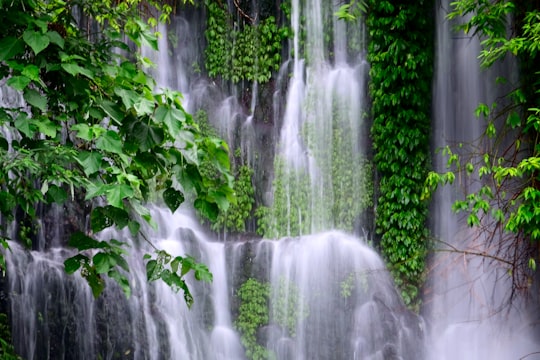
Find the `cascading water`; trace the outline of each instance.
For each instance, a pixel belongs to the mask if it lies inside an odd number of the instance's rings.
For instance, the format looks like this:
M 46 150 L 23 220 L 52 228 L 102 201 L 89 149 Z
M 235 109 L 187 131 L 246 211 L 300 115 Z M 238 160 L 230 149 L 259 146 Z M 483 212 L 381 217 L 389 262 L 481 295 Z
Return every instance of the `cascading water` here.
M 451 209 L 454 201 L 463 199 L 465 194 L 478 190 L 482 185 L 480 179 L 463 175 L 458 177 L 454 186 L 447 186 L 438 190 L 433 202 L 431 219 L 433 235 L 437 242 L 437 251 L 431 260 L 429 280 L 425 296 L 426 318 L 431 328 L 430 359 L 508 359 L 537 358 L 538 344 L 534 344 L 534 325 L 522 299 L 516 296 L 510 306 L 508 302 L 512 291 L 512 279 L 505 264 L 489 258 L 498 256 L 496 242 L 488 239 L 488 227 L 483 231 L 467 227 L 464 215 L 455 215 Z M 432 140 L 434 148 L 440 149 L 449 146 L 455 152 L 461 154 L 461 143 L 466 151 L 480 148 L 486 123 L 475 116 L 475 109 L 480 103 L 489 104 L 500 99 L 509 90 L 496 83 L 496 76 L 503 76 L 515 83 L 515 64 L 509 59 L 489 70 L 481 70 L 478 58 L 480 51 L 480 41 L 476 36 L 466 36 L 452 28 L 455 23 L 447 19 L 449 2 L 441 1 L 437 7 L 437 53 L 434 86 L 434 119 Z M 435 170 L 445 172 L 448 158 L 439 153 L 434 156 Z
M 242 302 L 237 293 L 249 278 L 269 286 L 267 320 L 257 331 L 256 342 L 278 359 L 416 359 L 423 356 L 423 328 L 421 319 L 406 310 L 394 289 L 391 278 L 377 254 L 360 240 L 343 232 L 335 231 L 276 240 L 255 240 L 240 242 L 218 242 L 203 230 L 190 209 L 182 208 L 174 214 L 157 206 L 151 211 L 159 229 L 158 233 L 148 228 L 142 230 L 155 245 L 175 255 L 190 254 L 207 265 L 214 276 L 213 284 L 204 284 L 188 279 L 196 302 L 189 310 L 181 297 L 162 284 L 148 284 L 142 257 L 146 250 L 143 240 L 133 238 L 126 232 L 104 231 L 102 239 L 119 239 L 130 244 L 129 275 L 133 295 L 127 300 L 114 281 L 108 281 L 104 294 L 94 301 L 87 283 L 79 276 L 67 276 L 63 269 L 63 261 L 72 251 L 58 246 L 30 252 L 13 243 L 11 252 L 7 254 L 9 303 L 15 349 L 26 359 L 248 359 L 238 322 Z M 320 0 L 301 6 L 293 2 L 292 19 L 297 34 L 294 39 L 296 54 L 304 53 L 303 58 L 296 56 L 285 107 L 275 103 L 276 108 L 286 108 L 278 147 L 283 166 L 299 181 L 305 182 L 309 205 L 299 213 L 299 221 L 306 224 L 298 234 L 332 229 L 342 218 L 338 211 L 348 208 L 353 209 L 346 224 L 338 227 L 351 231 L 361 209 L 355 208 L 358 197 L 367 196 L 363 170 L 362 119 L 366 63 L 357 50 L 353 58 L 341 39 L 347 31 L 346 26 L 333 20 L 333 12 L 338 8 Z M 233 143 L 237 127 L 253 130 L 250 115 L 240 127 L 244 115 L 235 99 L 218 93 L 216 84 L 184 74 L 185 64 L 178 66 L 166 55 L 169 49 L 174 55 L 177 51 L 162 45 L 162 53 L 153 59 L 159 64 L 158 86 L 174 86 L 186 92 L 186 107 L 194 112 L 204 104 L 211 109 L 209 117 L 220 116 L 222 135 Z M 323 25 L 334 32 L 334 46 L 332 51 L 325 50 Z M 306 47 L 300 51 L 300 17 L 306 18 Z M 337 182 L 333 175 L 340 171 L 349 175 Z M 250 147 L 256 141 L 246 138 L 239 143 Z M 257 104 L 254 96 L 251 105 L 251 116 L 255 114 Z M 161 28 L 161 33 L 170 35 L 171 29 Z M 242 148 L 245 154 L 252 150 Z

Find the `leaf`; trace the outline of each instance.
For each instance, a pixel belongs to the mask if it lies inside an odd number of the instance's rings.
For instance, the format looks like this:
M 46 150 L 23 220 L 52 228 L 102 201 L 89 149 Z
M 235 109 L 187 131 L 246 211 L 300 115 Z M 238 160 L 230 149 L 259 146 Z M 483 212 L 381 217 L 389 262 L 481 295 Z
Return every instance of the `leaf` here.
M 47 97 L 33 89 L 26 89 L 24 92 L 24 100 L 29 104 L 36 107 L 42 111 L 43 112 L 47 111 Z
M 90 70 L 86 68 L 82 67 L 75 63 L 62 63 L 61 66 L 65 71 L 74 76 L 81 74 L 91 79 L 95 78 L 94 77 L 94 73 Z
M 139 99 L 140 95 L 136 92 L 132 90 L 124 89 L 118 87 L 114 89 L 115 94 L 119 96 L 122 100 L 123 103 L 126 108 L 127 109 L 131 108 L 135 103 L 139 101 Z
M 24 51 L 24 46 L 23 42 L 19 39 L 10 36 L 10 37 L 3 38 L 0 42 L 0 62 L 8 60 L 15 56 Z
M 12 76 L 14 77 L 10 77 L 7 81 L 6 84 L 14 89 L 19 91 L 23 91 L 28 85 L 31 81 L 31 79 L 25 76 Z
M 162 105 L 157 108 L 155 113 L 155 117 L 158 122 L 164 123 L 167 127 L 172 137 L 175 138 L 179 135 L 182 129 L 182 123 L 185 119 L 185 114 L 181 110 L 174 108 Z
M 35 120 L 34 123 L 38 127 L 38 131 L 43 134 L 49 137 L 54 138 L 56 137 L 57 131 L 60 127 L 47 118 L 45 117 L 39 117 L 41 118 Z
M 163 194 L 163 198 L 165 203 L 173 213 L 174 213 L 179 206 L 184 202 L 184 195 L 179 191 L 171 187 L 167 189 L 166 189 Z
M 131 294 L 131 288 L 128 280 L 124 275 L 117 271 L 113 269 L 113 270 L 109 271 L 108 276 L 116 281 L 119 285 L 123 291 L 126 297 L 129 298 Z
M 90 217 L 90 221 L 92 232 L 96 233 L 102 230 L 115 224 L 121 229 L 125 227 L 129 222 L 129 214 L 124 210 L 110 205 L 102 207 L 97 207 L 93 209 Z
M 82 264 L 87 262 L 89 260 L 86 256 L 79 254 L 77 255 L 69 258 L 64 261 L 64 267 L 67 274 L 72 274 L 76 272 L 82 265 Z
M 39 32 L 27 29 L 23 34 L 23 39 L 32 49 L 36 55 L 38 54 L 48 46 L 50 42 L 50 40 L 48 36 Z
M 123 154 L 123 144 L 121 139 L 119 135 L 115 131 L 109 130 L 98 138 L 96 142 L 96 146 L 98 149 L 118 154 Z
M 96 253 L 93 258 L 93 263 L 98 274 L 101 274 L 109 272 L 109 270 L 115 266 L 116 266 L 116 261 L 113 256 L 110 255 L 112 254 L 101 252 Z
M 122 209 L 124 208 L 123 201 L 124 198 L 129 198 L 133 197 L 134 193 L 133 189 L 128 185 L 124 184 L 120 184 L 112 187 L 106 192 L 106 196 L 109 204 L 115 207 Z
M 83 168 L 84 173 L 89 176 L 97 172 L 101 169 L 102 154 L 98 152 L 82 151 L 78 153 L 78 154 L 76 159 Z
M 218 206 L 214 203 L 209 202 L 200 198 L 198 198 L 194 203 L 194 207 L 204 216 L 209 219 L 209 220 L 214 221 L 216 220 L 219 213 L 219 211 Z
M 48 31 L 46 34 L 49 39 L 51 43 L 53 43 L 57 45 L 62 49 L 64 48 L 65 41 L 64 40 L 58 32 L 54 31 Z
M 81 251 L 92 249 L 104 248 L 111 247 L 107 243 L 98 241 L 90 237 L 79 231 L 73 233 L 70 238 L 68 244 L 69 246 L 74 247 Z
M 77 132 L 77 137 L 87 141 L 92 141 L 94 137 L 94 135 L 93 128 L 84 123 L 80 123 L 71 126 L 71 130 Z
M 114 102 L 105 100 L 100 103 L 100 107 L 104 110 L 107 115 L 119 125 L 121 125 L 124 118 L 124 113 L 120 107 L 115 103 Z
M 40 70 L 39 69 L 36 65 L 31 64 L 26 66 L 25 66 L 21 73 L 21 75 L 28 77 L 31 81 L 35 81 L 39 82 L 40 80 L 39 74 Z
M 154 147 L 163 143 L 164 139 L 164 133 L 162 129 L 154 126 L 150 126 L 143 122 L 139 121 L 133 124 L 131 134 L 136 142 L 138 147 L 141 152 L 145 152 L 150 149 Z
M 14 123 L 16 129 L 18 130 L 27 136 L 27 137 L 32 138 L 34 135 L 36 130 L 36 126 L 34 125 L 32 120 L 28 118 L 28 116 L 24 113 L 20 113 Z
M 53 185 L 49 185 L 49 188 L 47 192 L 47 199 L 49 203 L 55 203 L 60 204 L 64 203 L 67 199 L 67 192 L 62 188 L 56 185 L 52 184 Z
M 160 278 L 162 268 L 155 259 L 153 259 L 148 261 L 146 265 L 147 279 L 149 281 L 154 281 Z

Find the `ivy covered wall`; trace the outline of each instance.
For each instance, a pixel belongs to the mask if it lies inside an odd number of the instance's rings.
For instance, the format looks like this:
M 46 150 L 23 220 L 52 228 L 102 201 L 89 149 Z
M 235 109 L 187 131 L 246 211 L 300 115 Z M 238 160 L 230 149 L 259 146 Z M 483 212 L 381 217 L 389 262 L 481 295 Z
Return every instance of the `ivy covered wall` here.
M 378 177 L 376 213 L 376 227 L 382 252 L 389 265 L 406 304 L 413 308 L 419 306 L 419 294 L 425 265 L 426 243 L 428 236 L 426 225 L 427 203 L 421 200 L 422 185 L 429 169 L 429 146 L 431 103 L 431 85 L 433 69 L 433 1 L 427 0 L 403 1 L 384 1 L 368 0 L 366 22 L 369 34 L 368 59 L 370 66 L 370 92 L 372 101 L 374 160 Z

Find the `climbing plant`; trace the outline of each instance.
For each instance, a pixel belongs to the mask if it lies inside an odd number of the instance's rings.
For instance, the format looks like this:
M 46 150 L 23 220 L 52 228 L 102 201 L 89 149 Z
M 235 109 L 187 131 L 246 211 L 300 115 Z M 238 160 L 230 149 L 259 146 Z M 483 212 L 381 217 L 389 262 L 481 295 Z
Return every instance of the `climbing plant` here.
M 31 246 L 40 230 L 36 209 L 54 204 L 65 205 L 71 202 L 79 202 L 83 211 L 88 211 L 90 223 L 87 229 L 83 221 L 72 229 L 68 244 L 78 250 L 77 254 L 64 260 L 67 273 L 80 273 L 88 282 L 95 297 L 102 292 L 105 285 L 104 276 L 112 277 L 129 296 L 130 290 L 126 274 L 129 269 L 124 256 L 129 250 L 124 242 L 116 240 L 102 241 L 97 237 L 101 231 L 112 226 L 129 229 L 132 234 L 147 239 L 141 231 L 141 221 L 156 226 L 146 205 L 149 200 L 162 201 L 174 212 L 184 200 L 189 200 L 205 216 L 213 218 L 234 199 L 227 146 L 221 139 L 202 135 L 198 127 L 182 106 L 182 94 L 172 90 L 154 91 L 156 83 L 144 70 L 151 62 L 134 49 L 144 45 L 157 50 L 157 34 L 150 28 L 159 20 L 166 20 L 172 8 L 159 2 L 146 1 L 144 6 L 137 0 L 122 2 L 104 0 L 94 1 L 78 0 L 70 2 L 59 1 L 22 0 L 0 2 L 0 78 L 23 99 L 24 103 L 6 104 L 0 110 L 0 211 L 4 224 L 13 222 L 17 225 L 13 240 L 21 240 Z M 155 252 L 145 256 L 148 281 L 162 280 L 176 290 L 182 290 L 188 306 L 193 300 L 183 277 L 190 271 L 200 280 L 211 280 L 211 275 L 206 267 L 188 256 L 174 257 L 154 247 Z M 208 178 L 201 170 L 204 164 L 212 164 L 218 172 Z M 0 231 L 2 246 L 7 247 L 10 233 L 4 227 Z M 157 20 L 140 11 L 141 7 L 163 14 Z M 79 14 L 89 22 L 89 27 L 79 26 L 73 14 Z
M 257 342 L 257 332 L 259 328 L 269 323 L 269 307 L 270 285 L 267 283 L 263 283 L 251 278 L 242 284 L 237 293 L 240 303 L 238 313 L 238 317 L 235 323 L 236 328 L 240 331 L 242 344 L 246 350 L 246 355 L 248 359 L 255 360 L 271 359 L 275 357 L 270 351 Z
M 372 135 L 375 153 L 374 160 L 378 177 L 378 197 L 376 205 L 376 230 L 380 237 L 380 246 L 406 304 L 418 310 L 419 300 L 419 289 L 422 285 L 428 232 L 426 227 L 427 203 L 421 199 L 422 187 L 418 185 L 424 182 L 428 174 L 432 70 L 433 66 L 433 1 L 399 2 L 367 0 L 366 24 L 369 32 L 368 59 L 370 66 L 370 92 L 372 100 L 372 114 L 373 118 Z
M 244 17 L 236 19 L 224 3 L 213 0 L 207 0 L 205 4 L 207 8 L 207 27 L 205 33 L 207 44 L 205 51 L 205 65 L 209 75 L 213 77 L 221 76 L 221 78 L 237 83 L 243 80 L 265 83 L 269 81 L 273 72 L 278 70 L 281 65 L 281 53 L 283 40 L 291 34 L 287 27 L 279 27 L 274 16 L 270 16 L 257 22 L 253 19 Z

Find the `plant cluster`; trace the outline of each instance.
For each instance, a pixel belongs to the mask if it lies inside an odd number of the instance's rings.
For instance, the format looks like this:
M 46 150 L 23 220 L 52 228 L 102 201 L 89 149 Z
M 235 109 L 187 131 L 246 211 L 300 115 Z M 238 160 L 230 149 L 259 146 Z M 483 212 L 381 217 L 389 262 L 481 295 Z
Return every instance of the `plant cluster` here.
M 283 278 L 280 279 L 278 286 L 274 288 L 268 283 L 263 283 L 255 279 L 251 278 L 242 284 L 237 293 L 240 303 L 238 316 L 235 325 L 241 334 L 241 339 L 246 351 L 246 356 L 250 359 L 271 359 L 275 358 L 275 354 L 263 346 L 258 343 L 257 332 L 260 328 L 269 324 L 271 320 L 281 327 L 288 336 L 295 337 L 297 325 L 299 319 L 304 319 L 309 316 L 309 310 L 304 302 L 299 289 L 295 284 Z M 269 305 L 272 299 L 272 306 Z
M 381 250 L 389 265 L 406 304 L 415 309 L 419 303 L 419 288 L 422 284 L 425 263 L 426 243 L 429 234 L 426 227 L 427 203 L 421 199 L 422 189 L 421 185 L 428 175 L 432 71 L 433 59 L 433 1 L 402 3 L 367 0 L 368 8 L 366 22 L 369 33 L 368 60 L 370 64 L 370 92 L 372 100 L 372 114 L 373 118 L 372 135 L 375 153 L 374 160 L 379 179 L 376 212 L 376 232 L 381 235 Z
M 239 312 L 238 317 L 235 323 L 236 328 L 240 331 L 242 344 L 246 350 L 247 359 L 256 360 L 272 359 L 272 355 L 268 349 L 258 343 L 257 338 L 257 330 L 263 326 L 268 325 L 269 321 L 269 311 L 270 285 L 267 283 L 262 283 L 252 278 L 244 282 L 237 292 L 237 295 L 240 300 Z
M 487 244 L 492 250 L 489 254 L 483 253 L 476 254 L 499 262 L 508 269 L 513 281 L 514 289 L 528 288 L 530 281 L 530 271 L 536 270 L 538 253 L 531 251 L 530 243 L 536 244 L 540 238 L 540 213 L 538 209 L 540 171 L 540 149 L 539 145 L 540 123 L 540 66 L 538 61 L 540 46 L 540 8 L 537 3 L 524 1 L 487 2 L 472 0 L 460 0 L 452 3 L 450 18 L 469 17 L 458 29 L 468 33 L 480 35 L 482 48 L 480 55 L 481 65 L 485 68 L 491 67 L 502 59 L 515 56 L 518 60 L 520 83 L 509 92 L 506 97 L 497 99 L 493 104 L 479 104 L 474 115 L 486 121 L 486 129 L 479 148 L 461 156 L 448 147 L 442 153 L 448 157 L 448 171 L 444 173 L 431 172 L 426 181 L 425 196 L 429 197 L 438 185 L 452 183 L 460 173 L 482 182 L 477 191 L 467 192 L 465 198 L 454 203 L 452 210 L 468 212 L 467 222 L 469 226 L 483 229 Z M 497 78 L 499 84 L 511 84 L 507 79 Z M 511 19 L 513 26 L 508 26 Z
M 206 4 L 207 10 L 207 28 L 205 32 L 207 43 L 205 51 L 205 65 L 209 75 L 213 77 L 219 77 L 237 83 L 243 80 L 265 83 L 269 81 L 273 72 L 278 70 L 281 64 L 281 56 L 282 42 L 289 34 L 286 28 L 278 27 L 275 17 L 270 16 L 256 24 L 244 21 L 236 22 L 226 6 L 219 1 L 207 0 Z
M 155 227 L 150 211 L 145 205 L 156 194 L 173 212 L 187 198 L 203 215 L 215 219 L 220 209 L 224 209 L 234 200 L 227 145 L 220 139 L 202 135 L 192 118 L 182 106 L 180 93 L 166 89 L 155 93 L 156 82 L 143 70 L 150 62 L 126 44 L 125 35 L 135 47 L 145 45 L 157 50 L 157 36 L 150 27 L 156 20 L 150 17 L 145 22 L 140 15 L 137 0 L 123 2 L 78 0 L 69 2 L 60 1 L 23 0 L 0 2 L 0 78 L 7 79 L 5 84 L 20 93 L 26 104 L 10 104 L 0 109 L 0 212 L 4 220 L 22 223 L 34 230 L 16 233 L 17 237 L 31 236 L 39 231 L 36 208 L 53 204 L 64 205 L 81 197 L 83 206 L 90 210 L 90 229 L 80 228 L 72 234 L 69 243 L 80 252 L 64 262 L 68 273 L 79 272 L 88 282 L 94 295 L 100 295 L 105 285 L 103 276 L 108 275 L 117 281 L 127 295 L 130 291 L 126 274 L 129 269 L 124 258 L 127 249 L 124 243 L 115 240 L 99 241 L 95 237 L 107 227 L 128 228 L 133 235 L 143 235 L 140 230 L 142 220 Z M 161 279 L 177 290 L 183 289 L 189 305 L 191 296 L 182 279 L 191 270 L 198 272 L 201 279 L 209 279 L 210 275 L 205 268 L 188 257 L 174 258 L 157 249 L 155 254 L 146 256 L 148 280 Z M 92 23 L 92 34 L 79 26 L 73 16 L 75 8 Z M 161 20 L 166 19 L 170 7 L 148 0 L 144 5 L 164 12 Z M 201 170 L 206 163 L 213 164 L 218 174 L 208 178 Z M 8 247 L 6 231 L 1 231 L 0 239 L 4 247 Z

